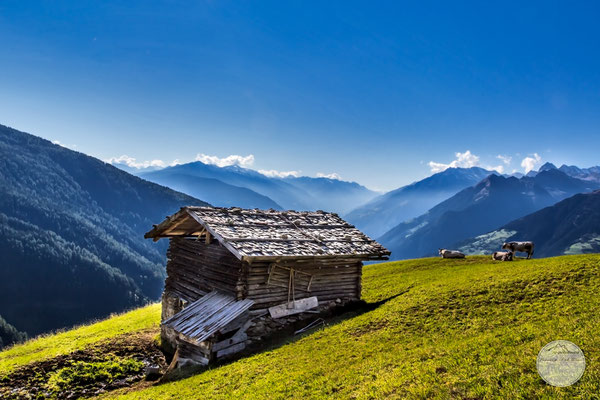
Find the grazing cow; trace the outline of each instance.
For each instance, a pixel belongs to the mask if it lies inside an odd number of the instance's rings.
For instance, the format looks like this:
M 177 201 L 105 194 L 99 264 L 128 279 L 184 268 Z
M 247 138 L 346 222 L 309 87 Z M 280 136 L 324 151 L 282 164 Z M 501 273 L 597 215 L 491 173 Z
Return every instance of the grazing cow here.
M 511 251 L 497 251 L 493 253 L 492 258 L 493 260 L 506 261 L 512 261 L 513 259 L 513 252 Z
M 503 244 L 502 249 L 511 251 L 516 254 L 516 252 L 525 252 L 528 254 L 527 259 L 529 259 L 533 256 L 534 250 L 534 243 L 530 241 L 520 242 L 511 241 Z
M 465 254 L 457 250 L 456 250 L 439 249 L 439 253 L 442 258 L 465 258 Z

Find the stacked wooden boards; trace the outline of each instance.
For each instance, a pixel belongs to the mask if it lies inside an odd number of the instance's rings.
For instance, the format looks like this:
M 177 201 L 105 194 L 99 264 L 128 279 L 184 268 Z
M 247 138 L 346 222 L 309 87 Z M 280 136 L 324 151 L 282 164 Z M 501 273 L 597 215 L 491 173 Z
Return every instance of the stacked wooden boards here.
M 216 291 L 212 291 L 193 303 L 177 314 L 162 323 L 190 340 L 199 343 L 204 341 L 225 327 L 252 306 L 253 301 L 248 299 L 238 301 L 232 296 Z
M 239 346 L 229 352 L 236 352 L 244 348 L 246 336 L 234 343 L 230 341 L 223 344 L 218 343 L 216 349 L 214 340 L 207 340 L 218 333 L 222 334 L 235 329 L 239 330 L 240 326 L 245 323 L 246 319 L 240 321 L 239 317 L 243 315 L 252 305 L 254 301 L 247 299 L 238 301 L 232 296 L 215 290 L 205 295 L 162 323 L 164 327 L 171 329 L 178 335 L 178 349 L 180 358 L 200 359 L 205 364 L 213 358 L 218 358 L 220 352 L 223 356 L 223 350 L 234 345 Z M 228 329 L 228 325 L 233 325 L 232 329 Z

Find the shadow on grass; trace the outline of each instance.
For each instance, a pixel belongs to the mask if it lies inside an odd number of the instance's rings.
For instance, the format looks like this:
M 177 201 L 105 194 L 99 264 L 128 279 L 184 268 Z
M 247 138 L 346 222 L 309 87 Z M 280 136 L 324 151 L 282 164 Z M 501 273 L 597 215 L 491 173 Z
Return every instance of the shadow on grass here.
M 155 385 L 181 380 L 201 373 L 214 368 L 218 368 L 232 363 L 246 357 L 272 351 L 285 345 L 291 344 L 326 328 L 337 325 L 345 321 L 375 310 L 390 301 L 401 296 L 410 291 L 413 286 L 413 284 L 403 291 L 376 302 L 368 303 L 363 300 L 352 302 L 335 308 L 326 312 L 314 314 L 314 317 L 303 319 L 287 325 L 281 329 L 257 343 L 249 346 L 243 352 L 239 353 L 234 357 L 226 360 L 219 361 L 214 364 L 209 366 L 193 365 L 184 366 L 176 369 L 170 372 L 158 381 Z M 319 319 L 323 319 L 323 323 L 316 326 L 300 334 L 294 333 Z

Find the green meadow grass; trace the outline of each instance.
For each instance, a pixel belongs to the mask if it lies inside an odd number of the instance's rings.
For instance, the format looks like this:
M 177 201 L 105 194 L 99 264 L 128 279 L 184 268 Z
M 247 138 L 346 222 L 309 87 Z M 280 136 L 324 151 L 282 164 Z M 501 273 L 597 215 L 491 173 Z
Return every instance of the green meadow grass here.
M 493 262 L 487 257 L 470 257 L 464 260 L 423 259 L 366 266 L 364 270 L 364 299 L 368 302 L 378 302 L 399 294 L 374 310 L 330 326 L 279 348 L 208 370 L 189 378 L 136 391 L 108 395 L 124 399 L 196 399 L 200 398 L 287 399 L 337 398 L 342 399 L 416 398 L 509 399 L 550 398 L 597 398 L 600 391 L 600 369 L 598 365 L 600 350 L 599 327 L 600 255 L 562 257 L 509 263 Z M 556 388 L 546 385 L 536 372 L 536 356 L 544 344 L 556 339 L 568 339 L 579 345 L 586 355 L 587 369 L 582 379 L 572 387 Z
M 33 339 L 0 352 L 0 375 L 7 373 L 17 367 L 36 361 L 40 361 L 82 349 L 89 345 L 121 335 L 155 327 L 160 323 L 160 304 L 154 304 L 149 306 L 138 309 L 91 324 L 78 327 L 68 331 L 44 336 Z
M 135 399 L 309 399 L 330 398 L 349 399 L 410 398 L 467 399 L 600 398 L 600 347 L 599 330 L 600 255 L 579 255 L 509 262 L 492 262 L 489 257 L 475 256 L 462 260 L 422 259 L 372 265 L 364 267 L 363 298 L 370 303 L 381 303 L 374 310 L 330 324 L 324 328 L 277 348 L 224 365 L 212 368 L 185 379 L 141 389 L 108 393 L 104 398 Z M 536 355 L 545 344 L 555 339 L 567 339 L 579 345 L 586 355 L 587 368 L 581 380 L 572 387 L 556 388 L 546 385 L 536 372 Z M 134 330 L 125 314 L 114 319 L 77 329 L 104 330 L 103 324 L 111 323 L 113 332 L 122 329 Z M 159 317 L 158 306 L 137 310 L 150 315 L 139 328 L 156 325 Z M 41 352 L 47 352 L 55 339 L 51 336 L 40 340 L 46 343 L 35 344 L 36 340 L 21 346 L 34 346 Z M 6 364 L 5 355 L 22 347 L 18 346 L 0 354 L 0 371 Z M 24 355 L 20 355 L 19 363 L 28 362 Z M 95 341 L 90 331 L 88 343 Z
M 124 378 L 133 374 L 138 374 L 142 372 L 145 364 L 140 361 L 129 358 L 125 359 L 112 356 L 102 361 L 91 362 L 77 361 L 73 362 L 68 366 L 52 374 L 49 379 L 47 385 L 48 390 L 54 393 L 59 393 L 65 390 L 72 390 L 75 388 L 84 388 L 85 386 L 99 382 L 104 382 L 111 383 L 118 379 Z

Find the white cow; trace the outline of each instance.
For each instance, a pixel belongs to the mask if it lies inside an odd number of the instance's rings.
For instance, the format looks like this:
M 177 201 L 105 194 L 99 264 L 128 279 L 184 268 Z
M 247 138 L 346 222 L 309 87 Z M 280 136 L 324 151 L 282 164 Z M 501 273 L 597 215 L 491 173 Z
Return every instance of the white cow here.
M 513 253 L 510 251 L 497 251 L 493 253 L 492 258 L 493 260 L 506 261 L 512 261 L 513 259 Z
M 442 258 L 465 258 L 465 254 L 457 250 L 439 249 L 439 253 Z
M 525 241 L 521 242 L 511 241 L 503 244 L 502 249 L 511 251 L 516 254 L 516 252 L 527 252 L 527 259 L 529 259 L 533 256 L 534 250 L 534 243 L 530 241 Z

